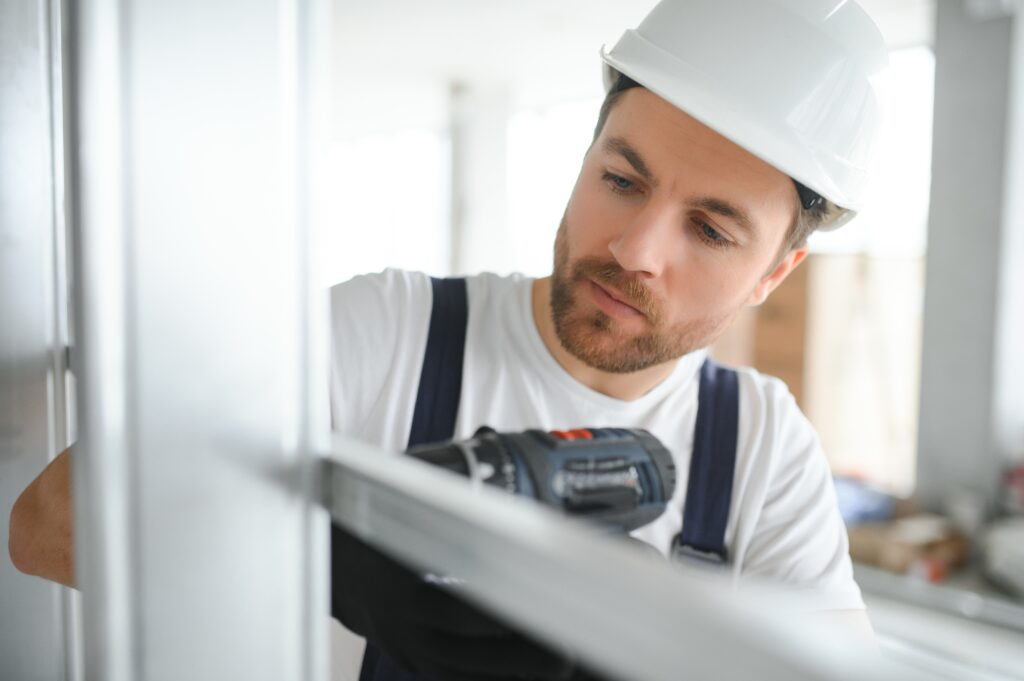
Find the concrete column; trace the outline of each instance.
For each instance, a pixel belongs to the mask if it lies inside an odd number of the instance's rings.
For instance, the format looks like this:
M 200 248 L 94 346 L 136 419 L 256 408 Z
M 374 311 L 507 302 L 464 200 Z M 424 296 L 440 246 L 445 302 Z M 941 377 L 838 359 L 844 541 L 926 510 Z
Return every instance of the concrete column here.
M 482 87 L 457 84 L 451 90 L 452 245 L 451 268 L 453 274 L 467 274 L 483 270 L 494 271 L 501 269 L 509 242 L 507 211 L 507 126 L 510 113 L 509 95 L 504 87 Z
M 965 489 L 988 501 L 996 498 L 999 476 L 1016 436 L 1018 447 L 1024 439 L 1023 376 L 1021 369 L 1021 269 L 1024 265 L 1020 233 L 1024 226 L 1024 206 L 1019 197 L 1022 175 L 1024 121 L 1018 100 L 1024 90 L 1024 66 L 1019 35 L 1012 16 L 983 16 L 960 0 L 941 0 L 937 3 L 934 143 L 924 319 L 918 473 L 918 492 L 928 506 L 937 506 L 951 489 Z
M 1018 10 L 1013 17 L 1013 39 L 1010 52 L 1009 112 L 1006 133 L 1007 154 L 1005 175 L 1003 216 L 999 247 L 999 264 L 996 305 L 994 431 L 996 451 L 1008 461 L 1024 462 L 1024 11 Z

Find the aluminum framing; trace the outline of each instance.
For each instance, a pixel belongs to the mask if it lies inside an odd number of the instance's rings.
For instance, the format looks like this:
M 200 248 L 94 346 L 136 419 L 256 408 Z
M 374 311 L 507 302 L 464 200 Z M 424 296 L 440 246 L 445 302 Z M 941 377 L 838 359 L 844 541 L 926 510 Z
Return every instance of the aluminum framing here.
M 91 0 L 68 4 L 69 182 L 74 246 L 76 359 L 80 435 L 73 454 L 77 582 L 82 594 L 85 678 L 122 681 L 246 679 L 317 681 L 326 673 L 326 514 L 313 503 L 317 418 L 309 375 L 324 375 L 311 352 L 306 178 L 308 131 L 307 89 L 318 0 L 270 0 L 166 3 L 158 0 Z
M 537 505 L 488 488 L 474 490 L 450 474 L 345 438 L 337 438 L 330 454 L 324 457 L 324 500 L 336 522 L 405 563 L 465 579 L 465 594 L 483 607 L 514 622 L 557 648 L 573 650 L 592 667 L 629 681 L 663 681 L 677 678 L 700 679 L 821 680 L 888 679 L 908 681 L 925 677 L 913 669 L 871 655 L 842 637 L 840 631 L 797 624 L 798 598 L 763 586 L 735 592 L 729 583 L 705 574 L 691 574 L 600 536 Z
M 0 495 L 0 546 L 8 547 L 8 519 L 15 501 L 37 473 L 68 445 L 68 406 L 65 393 L 66 295 L 63 195 L 63 156 L 60 21 L 60 0 L 13 0 L 0 6 L 0 62 L 4 87 L 0 103 L 0 330 Z M 77 646 L 74 631 L 75 594 L 57 584 L 43 582 L 18 572 L 4 551 L 0 565 L 0 678 L 37 679 L 74 679 Z

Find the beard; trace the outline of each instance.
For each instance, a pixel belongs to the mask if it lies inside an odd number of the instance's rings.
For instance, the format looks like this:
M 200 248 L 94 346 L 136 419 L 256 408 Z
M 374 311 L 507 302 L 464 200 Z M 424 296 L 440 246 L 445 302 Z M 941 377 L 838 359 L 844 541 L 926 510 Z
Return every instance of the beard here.
M 663 307 L 639 277 L 628 273 L 615 261 L 591 256 L 569 262 L 566 221 L 563 215 L 555 241 L 554 262 L 550 295 L 550 302 L 556 334 L 567 351 L 590 367 L 610 373 L 631 373 L 673 360 L 707 345 L 724 330 L 736 311 L 719 316 L 688 321 L 670 325 L 666 323 Z M 609 286 L 620 292 L 626 303 L 640 311 L 647 320 L 648 330 L 637 332 L 627 331 L 620 322 L 598 309 L 589 308 L 576 299 L 580 287 L 589 285 L 588 279 Z

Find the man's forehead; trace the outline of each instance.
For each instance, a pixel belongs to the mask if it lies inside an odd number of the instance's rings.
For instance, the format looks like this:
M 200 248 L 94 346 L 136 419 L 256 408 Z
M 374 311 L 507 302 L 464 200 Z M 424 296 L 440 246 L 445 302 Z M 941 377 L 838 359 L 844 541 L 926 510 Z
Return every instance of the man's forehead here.
M 602 134 L 627 140 L 631 147 L 648 157 L 660 156 L 662 152 L 689 160 L 702 155 L 712 156 L 720 162 L 715 165 L 737 164 L 739 170 L 764 176 L 769 181 L 788 182 L 790 178 L 773 166 L 727 138 L 689 114 L 645 88 L 639 87 L 623 92 L 609 113 L 608 120 Z
M 764 220 L 779 221 L 787 228 L 797 209 L 795 189 L 788 176 L 648 90 L 637 88 L 625 92 L 612 109 L 595 145 L 604 154 L 623 158 L 652 188 L 669 181 L 688 204 L 732 219 L 746 229 L 757 228 Z

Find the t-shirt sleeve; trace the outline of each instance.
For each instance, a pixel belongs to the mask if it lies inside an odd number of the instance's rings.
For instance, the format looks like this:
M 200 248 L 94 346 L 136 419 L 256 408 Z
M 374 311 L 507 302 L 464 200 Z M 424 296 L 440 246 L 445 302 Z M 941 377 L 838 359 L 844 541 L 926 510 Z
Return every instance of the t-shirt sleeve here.
M 429 279 L 425 274 L 389 269 L 379 273 L 359 276 L 330 288 L 330 318 L 331 334 L 330 357 L 330 392 L 332 429 L 336 432 L 356 437 L 360 436 L 370 413 L 380 400 L 398 358 L 407 355 L 410 338 L 429 321 L 430 297 Z
M 817 435 L 789 392 L 778 382 L 767 410 L 770 422 L 772 449 L 769 480 L 762 508 L 743 562 L 741 578 L 780 583 L 795 589 L 801 597 L 800 610 L 824 610 L 865 609 L 859 586 L 854 581 L 849 551 L 847 531 L 840 515 L 832 477 Z

